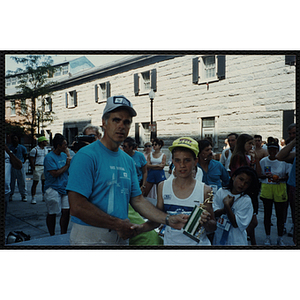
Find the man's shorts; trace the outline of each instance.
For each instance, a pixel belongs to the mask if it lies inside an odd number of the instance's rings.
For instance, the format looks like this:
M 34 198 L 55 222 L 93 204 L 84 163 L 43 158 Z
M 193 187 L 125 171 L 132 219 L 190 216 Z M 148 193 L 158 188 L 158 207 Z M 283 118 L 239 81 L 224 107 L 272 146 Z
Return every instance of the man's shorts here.
M 35 169 L 33 172 L 33 180 L 35 181 L 39 181 L 40 179 L 45 180 L 44 171 L 44 166 L 37 166 L 36 164 Z
M 164 170 L 155 170 L 149 169 L 147 176 L 147 182 L 152 183 L 156 183 L 156 184 L 161 182 L 162 181 L 166 180 L 165 174 Z
M 65 195 L 58 193 L 57 191 L 50 187 L 45 192 L 44 198 L 47 208 L 48 214 L 58 214 L 60 213 L 62 209 L 68 209 L 70 208 L 67 194 Z
M 286 183 L 282 183 L 284 182 L 277 184 L 272 184 L 262 183 L 261 187 L 261 191 L 260 196 L 262 198 L 274 200 L 274 202 L 286 202 L 288 198 L 287 195 Z
M 70 245 L 91 246 L 100 245 L 112 245 L 127 246 L 129 243 L 128 239 L 126 240 L 121 239 L 115 230 L 113 230 L 91 226 L 76 224 L 78 223 L 72 223 L 72 227 L 70 235 Z

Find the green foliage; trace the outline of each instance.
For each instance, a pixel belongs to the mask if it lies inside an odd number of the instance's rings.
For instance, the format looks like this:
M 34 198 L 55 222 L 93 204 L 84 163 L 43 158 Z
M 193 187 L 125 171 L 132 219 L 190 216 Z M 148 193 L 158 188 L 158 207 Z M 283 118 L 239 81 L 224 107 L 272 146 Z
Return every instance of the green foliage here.
M 18 115 L 23 116 L 23 120 L 18 123 L 31 133 L 32 141 L 37 127 L 45 127 L 53 122 L 53 116 L 54 112 L 50 111 L 46 113 L 44 108 L 45 96 L 51 96 L 52 92 L 51 88 L 55 83 L 57 83 L 48 78 L 52 78 L 56 68 L 52 66 L 53 62 L 51 56 L 39 55 L 28 55 L 25 57 L 10 57 L 16 62 L 23 65 L 23 68 L 18 68 L 15 72 L 9 71 L 8 74 L 13 75 L 11 74 L 17 75 L 18 84 L 16 86 L 17 94 L 6 98 L 15 99 L 15 105 L 19 107 L 19 110 L 16 109 Z
M 10 122 L 6 120 L 5 121 L 5 131 L 6 135 L 10 135 L 15 134 L 18 136 L 24 136 L 26 133 L 26 131 L 24 127 L 18 122 Z

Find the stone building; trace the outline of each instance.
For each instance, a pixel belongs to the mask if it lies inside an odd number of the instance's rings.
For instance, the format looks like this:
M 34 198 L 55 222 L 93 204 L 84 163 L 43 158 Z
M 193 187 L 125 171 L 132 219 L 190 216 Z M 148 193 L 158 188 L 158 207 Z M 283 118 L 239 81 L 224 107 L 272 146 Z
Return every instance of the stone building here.
M 75 136 L 80 133 L 83 127 L 89 123 L 100 126 L 102 114 L 107 98 L 112 95 L 123 95 L 129 99 L 137 112 L 137 116 L 133 120 L 130 136 L 134 137 L 142 144 L 150 139 L 149 127 L 151 116 L 151 102 L 149 96 L 151 89 L 156 93 L 153 102 L 153 120 L 156 127 L 155 135 L 164 140 L 167 147 L 176 138 L 180 136 L 188 136 L 199 139 L 209 136 L 213 139 L 215 152 L 220 153 L 224 145 L 224 140 L 227 134 L 232 132 L 253 134 L 260 134 L 265 141 L 269 135 L 280 139 L 286 137 L 286 127 L 295 120 L 295 89 L 296 83 L 295 58 L 292 56 L 273 54 L 218 55 L 197 53 L 193 54 L 188 53 L 183 55 L 135 55 L 104 65 L 86 70 L 62 79 L 54 86 L 54 92 L 51 97 L 51 106 L 47 107 L 55 112 L 55 121 L 45 129 L 45 134 L 50 137 L 58 132 L 63 133 L 71 144 Z

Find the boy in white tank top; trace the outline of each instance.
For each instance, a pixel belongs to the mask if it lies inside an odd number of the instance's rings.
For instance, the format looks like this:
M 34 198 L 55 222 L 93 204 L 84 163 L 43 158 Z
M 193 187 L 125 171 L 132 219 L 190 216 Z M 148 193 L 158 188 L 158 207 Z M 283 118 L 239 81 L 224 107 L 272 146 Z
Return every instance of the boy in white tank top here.
M 198 143 L 190 137 L 183 137 L 174 141 L 172 145 L 169 149 L 172 153 L 172 160 L 176 170 L 176 179 L 161 182 L 158 187 L 157 207 L 170 215 L 185 214 L 189 215 L 192 211 L 195 205 L 198 205 L 208 198 L 211 191 L 210 187 L 199 181 L 194 179 L 193 174 L 193 170 L 197 164 L 197 157 L 199 152 Z M 201 216 L 200 223 L 205 230 L 203 232 L 200 236 L 200 243 L 197 242 L 183 234 L 183 230 L 173 230 L 170 226 L 166 226 L 164 237 L 164 245 L 212 245 L 206 235 L 206 232 L 212 232 L 216 230 L 216 222 L 213 211 L 212 204 L 206 204 L 206 209 Z

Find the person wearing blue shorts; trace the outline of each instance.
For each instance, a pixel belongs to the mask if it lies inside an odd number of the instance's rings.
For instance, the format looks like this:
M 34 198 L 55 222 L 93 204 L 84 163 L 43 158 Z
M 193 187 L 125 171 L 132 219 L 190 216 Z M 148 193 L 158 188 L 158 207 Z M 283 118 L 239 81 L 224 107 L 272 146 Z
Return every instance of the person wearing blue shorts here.
M 147 163 L 148 175 L 147 180 L 146 187 L 144 191 L 144 196 L 148 196 L 148 195 L 154 184 L 158 187 L 158 184 L 166 179 L 165 175 L 164 168 L 166 164 L 166 156 L 161 150 L 164 144 L 163 140 L 156 138 L 153 141 L 152 145 L 154 150 L 154 152 L 149 154 L 147 158 Z

